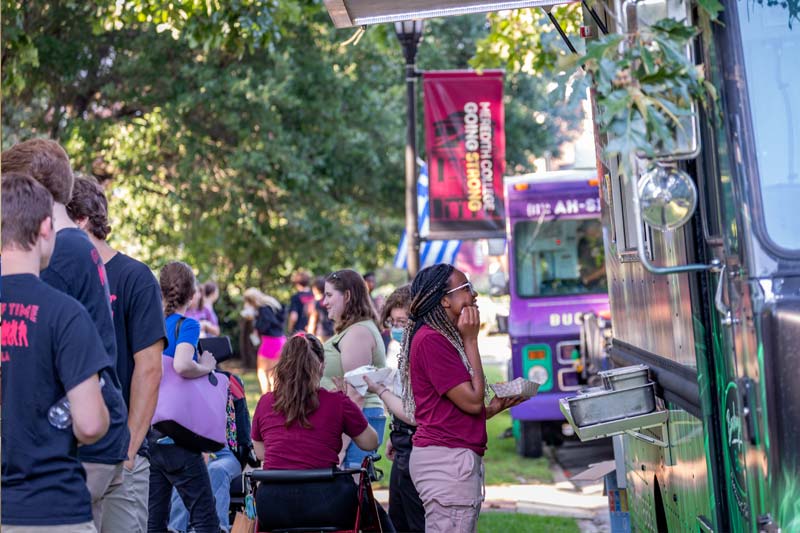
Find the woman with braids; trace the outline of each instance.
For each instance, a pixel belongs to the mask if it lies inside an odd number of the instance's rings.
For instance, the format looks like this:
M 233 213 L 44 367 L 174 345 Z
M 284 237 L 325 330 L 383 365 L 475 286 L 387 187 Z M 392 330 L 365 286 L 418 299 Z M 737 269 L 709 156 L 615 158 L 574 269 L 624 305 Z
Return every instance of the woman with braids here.
M 400 357 L 400 371 L 403 384 L 403 400 L 405 411 L 414 416 L 417 424 L 410 461 L 410 473 L 425 508 L 425 532 L 475 532 L 482 501 L 483 473 L 482 460 L 487 444 L 486 420 L 503 410 L 521 402 L 522 398 L 506 399 L 494 398 L 485 406 L 486 386 L 477 340 L 480 323 L 475 291 L 464 273 L 447 264 L 438 264 L 421 270 L 413 280 L 409 320 Z
M 301 332 L 290 338 L 283 347 L 275 372 L 275 390 L 262 396 L 256 408 L 252 426 L 252 439 L 257 457 L 262 460 L 264 470 L 304 470 L 336 467 L 340 461 L 338 455 L 342 447 L 342 434 L 348 435 L 360 448 L 372 450 L 378 447 L 378 437 L 359 408 L 346 395 L 319 388 L 325 362 L 323 346 L 315 336 Z M 335 490 L 331 491 L 331 483 L 307 483 L 301 492 L 290 490 L 281 485 L 261 485 L 256 493 L 256 502 L 261 528 L 278 529 L 297 525 L 298 517 L 303 517 L 303 524 L 311 526 L 340 526 L 345 530 L 353 527 L 357 502 L 357 488 L 351 476 L 336 476 L 334 484 Z
M 177 445 L 172 438 L 152 429 L 148 438 L 150 459 L 149 501 L 148 532 L 161 533 L 166 532 L 170 515 L 172 488 L 176 488 L 189 513 L 189 526 L 198 533 L 219 532 L 219 526 L 209 474 L 202 454 Z M 164 355 L 173 358 L 174 372 L 187 379 L 205 377 L 215 369 L 216 362 L 212 354 L 207 351 L 198 356 L 196 346 L 200 333 L 200 324 L 195 319 L 184 317 L 195 290 L 195 277 L 190 267 L 182 262 L 170 262 L 162 268 L 159 279 L 163 300 L 167 341 Z
M 381 368 L 386 366 L 385 348 L 378 325 L 378 319 L 364 279 L 355 271 L 346 269 L 334 272 L 326 278 L 323 304 L 334 322 L 336 334 L 325 342 L 325 366 L 322 386 L 330 390 L 335 389 L 334 378 L 342 378 L 345 373 L 365 365 Z M 352 387 L 348 387 L 348 396 L 361 408 L 369 423 L 376 431 L 380 443 L 383 437 L 386 420 L 381 399 L 375 394 L 368 391 L 364 397 Z M 343 468 L 358 468 L 369 453 L 352 443 L 348 443 L 343 462 Z

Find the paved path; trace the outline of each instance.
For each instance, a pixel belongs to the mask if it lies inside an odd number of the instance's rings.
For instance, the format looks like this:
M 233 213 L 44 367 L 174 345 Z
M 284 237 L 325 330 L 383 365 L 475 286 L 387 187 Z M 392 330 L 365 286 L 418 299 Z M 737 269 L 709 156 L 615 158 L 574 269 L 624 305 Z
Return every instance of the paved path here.
M 554 463 L 553 470 L 555 482 L 551 484 L 506 485 L 486 486 L 486 496 L 481 512 L 514 512 L 527 514 L 568 517 L 576 519 L 583 533 L 610 532 L 608 513 L 608 499 L 603 494 L 602 482 L 587 484 L 578 487 L 567 479 L 563 471 L 558 465 Z M 388 490 L 377 490 L 374 495 L 385 506 L 388 502 Z

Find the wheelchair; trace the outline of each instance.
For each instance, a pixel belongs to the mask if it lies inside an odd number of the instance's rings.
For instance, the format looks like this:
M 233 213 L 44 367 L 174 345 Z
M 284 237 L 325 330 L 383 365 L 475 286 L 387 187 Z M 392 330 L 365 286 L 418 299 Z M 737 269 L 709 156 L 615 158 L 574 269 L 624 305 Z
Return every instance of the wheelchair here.
M 265 533 L 336 532 L 340 533 L 375 532 L 394 532 L 393 528 L 385 512 L 373 496 L 372 481 L 380 479 L 382 472 L 374 467 L 375 457 L 367 456 L 359 468 L 340 470 L 334 467 L 325 469 L 303 470 L 254 470 L 244 473 L 237 490 L 241 487 L 243 493 L 254 493 L 257 513 L 256 532 Z M 353 481 L 353 475 L 359 475 L 359 484 Z M 234 502 L 232 493 L 232 508 Z M 302 501 L 302 506 L 296 503 Z

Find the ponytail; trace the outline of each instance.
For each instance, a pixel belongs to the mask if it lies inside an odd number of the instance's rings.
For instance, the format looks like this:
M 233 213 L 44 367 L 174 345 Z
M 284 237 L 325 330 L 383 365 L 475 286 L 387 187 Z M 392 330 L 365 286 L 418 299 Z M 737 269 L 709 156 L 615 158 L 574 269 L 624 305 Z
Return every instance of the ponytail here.
M 319 406 L 318 389 L 322 374 L 321 365 L 324 361 L 324 352 L 321 342 L 314 336 L 310 334 L 297 334 L 290 338 L 282 348 L 279 361 L 275 369 L 274 411 L 282 413 L 286 419 L 285 426 L 289 427 L 296 421 L 303 427 L 310 428 L 308 418 Z

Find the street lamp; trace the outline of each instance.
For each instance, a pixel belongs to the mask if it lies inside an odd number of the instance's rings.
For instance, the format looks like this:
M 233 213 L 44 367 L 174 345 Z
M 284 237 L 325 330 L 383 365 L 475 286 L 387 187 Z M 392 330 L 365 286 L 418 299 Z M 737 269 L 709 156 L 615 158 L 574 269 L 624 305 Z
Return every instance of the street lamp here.
M 419 20 L 406 20 L 395 23 L 395 30 L 402 47 L 405 58 L 405 76 L 407 91 L 407 128 L 405 158 L 406 213 L 407 263 L 409 278 L 413 278 L 419 270 L 420 262 L 419 251 L 418 212 L 417 202 L 416 129 L 416 89 L 417 73 L 415 67 L 415 60 L 418 46 L 421 40 L 425 21 Z

